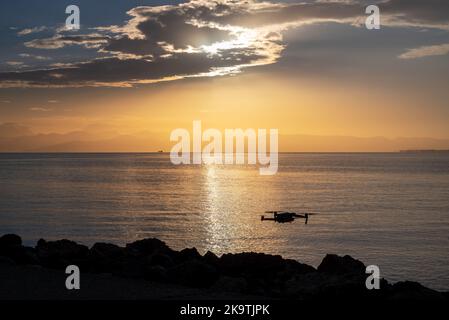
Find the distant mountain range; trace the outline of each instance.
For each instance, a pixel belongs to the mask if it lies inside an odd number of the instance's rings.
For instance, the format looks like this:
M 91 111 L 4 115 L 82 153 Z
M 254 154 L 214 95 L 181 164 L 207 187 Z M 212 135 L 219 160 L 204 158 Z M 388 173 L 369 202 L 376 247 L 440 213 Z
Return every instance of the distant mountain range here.
M 160 150 L 169 151 L 174 143 L 169 142 L 169 133 L 141 132 L 125 135 L 114 132 L 101 132 L 75 131 L 63 134 L 57 133 L 44 134 L 34 133 L 28 127 L 12 123 L 0 124 L 0 152 L 156 152 Z M 398 152 L 402 150 L 440 150 L 449 149 L 449 139 L 419 138 L 396 138 L 374 137 L 328 136 L 306 135 L 279 135 L 280 152 Z
M 284 151 L 319 152 L 398 152 L 402 150 L 414 150 L 431 149 L 436 150 L 445 149 L 449 149 L 449 139 L 440 139 L 420 137 L 400 137 L 396 138 L 374 137 L 331 136 L 298 135 L 280 136 L 280 148 Z

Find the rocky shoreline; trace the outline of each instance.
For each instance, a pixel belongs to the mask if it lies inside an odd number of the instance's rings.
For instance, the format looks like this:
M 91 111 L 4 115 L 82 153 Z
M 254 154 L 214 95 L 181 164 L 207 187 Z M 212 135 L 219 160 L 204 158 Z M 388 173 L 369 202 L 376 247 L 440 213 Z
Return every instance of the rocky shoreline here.
M 365 264 L 349 256 L 326 255 L 317 268 L 275 255 L 256 253 L 223 254 L 220 258 L 211 252 L 201 255 L 194 247 L 175 252 L 159 239 L 144 239 L 128 244 L 124 247 L 108 243 L 96 243 L 90 248 L 69 240 L 49 241 L 40 239 L 35 247 L 23 246 L 21 237 L 11 234 L 0 237 L 0 273 L 4 278 L 0 285 L 0 298 L 51 299 L 57 297 L 70 300 L 74 295 L 67 295 L 64 288 L 59 288 L 60 279 L 65 279 L 64 269 L 69 265 L 76 265 L 80 268 L 83 279 L 89 279 L 89 285 L 83 287 L 83 297 L 101 299 L 115 298 L 122 299 L 188 299 L 193 297 L 197 299 L 246 299 L 251 297 L 269 299 L 292 299 L 304 301 L 340 300 L 347 299 L 377 301 L 405 301 L 412 300 L 448 302 L 449 293 L 439 292 L 425 287 L 415 282 L 406 281 L 390 284 L 385 279 L 381 279 L 379 290 L 368 290 L 364 284 L 367 277 Z

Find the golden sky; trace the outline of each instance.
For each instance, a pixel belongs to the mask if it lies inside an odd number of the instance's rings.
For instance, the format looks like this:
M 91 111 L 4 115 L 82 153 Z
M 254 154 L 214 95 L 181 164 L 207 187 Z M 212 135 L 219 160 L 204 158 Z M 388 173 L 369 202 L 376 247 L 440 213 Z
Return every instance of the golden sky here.
M 305 3 L 222 1 L 228 8 L 225 14 L 217 15 L 218 7 L 210 6 L 201 23 L 188 24 L 181 37 L 174 32 L 204 6 L 205 2 L 195 1 L 162 7 L 123 8 L 117 4 L 117 16 L 112 17 L 109 26 L 88 20 L 78 35 L 68 34 L 49 23 L 43 26 L 32 18 L 25 24 L 7 18 L 8 30 L 4 37 L 0 75 L 0 149 L 4 151 L 13 148 L 28 150 L 35 144 L 37 150 L 61 150 L 75 148 L 94 150 L 106 139 L 113 150 L 147 151 L 169 147 L 169 133 L 178 127 L 191 128 L 193 120 L 202 120 L 204 128 L 277 128 L 281 135 L 281 151 L 392 151 L 403 148 L 449 148 L 449 86 L 449 48 L 449 16 L 440 14 L 447 4 L 438 0 L 420 4 L 430 10 L 426 16 L 420 16 L 420 7 L 404 5 L 395 0 L 389 0 L 384 5 L 387 19 L 381 30 L 368 31 L 360 21 L 364 17 L 363 2 L 352 5 L 338 3 L 326 4 L 309 1 Z M 148 30 L 143 27 L 147 18 L 158 19 L 166 24 L 159 30 L 150 24 Z M 34 135 L 32 140 L 17 142 L 17 137 Z M 376 138 L 363 142 L 341 137 Z M 405 142 L 391 141 L 399 138 L 414 138 Z M 1 12 L 18 10 L 12 5 Z M 53 144 L 49 135 L 57 133 Z M 401 18 L 394 18 L 398 12 L 403 13 Z M 58 17 L 46 17 L 49 22 Z M 236 14 L 246 10 L 248 15 Z M 143 25 L 136 29 L 136 21 Z

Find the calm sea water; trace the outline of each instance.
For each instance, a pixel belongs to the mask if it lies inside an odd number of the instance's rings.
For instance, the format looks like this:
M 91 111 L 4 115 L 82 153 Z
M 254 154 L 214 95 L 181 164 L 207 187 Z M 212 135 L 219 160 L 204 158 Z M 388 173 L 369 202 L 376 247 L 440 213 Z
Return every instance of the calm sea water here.
M 277 254 L 317 266 L 326 253 L 349 254 L 367 263 L 380 266 L 381 275 L 392 281 L 415 280 L 438 290 L 449 290 L 449 154 L 281 154 L 279 173 L 274 176 L 260 176 L 257 169 L 251 166 L 172 166 L 168 154 L 1 154 L 0 159 L 0 233 L 19 233 L 27 244 L 34 245 L 39 238 L 53 239 L 68 238 L 90 245 L 98 241 L 106 241 L 122 244 L 146 237 L 158 237 L 176 249 L 194 246 L 203 252 L 210 250 L 218 254 L 229 252 L 256 251 Z M 301 219 L 293 223 L 281 224 L 259 220 L 263 211 L 276 209 L 300 211 L 308 210 L 321 213 L 312 217 L 306 226 Z

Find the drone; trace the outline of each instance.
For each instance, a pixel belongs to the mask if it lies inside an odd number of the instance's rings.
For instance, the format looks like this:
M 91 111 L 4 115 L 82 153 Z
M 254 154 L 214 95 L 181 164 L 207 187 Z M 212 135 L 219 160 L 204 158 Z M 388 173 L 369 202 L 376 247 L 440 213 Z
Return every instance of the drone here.
M 296 218 L 300 218 L 305 219 L 305 224 L 309 223 L 308 222 L 309 216 L 314 215 L 316 215 L 316 213 L 299 213 L 283 211 L 267 211 L 264 213 L 269 213 L 273 214 L 273 218 L 268 218 L 263 215 L 261 217 L 261 221 L 274 221 L 278 223 L 282 223 L 291 222 L 295 220 Z

